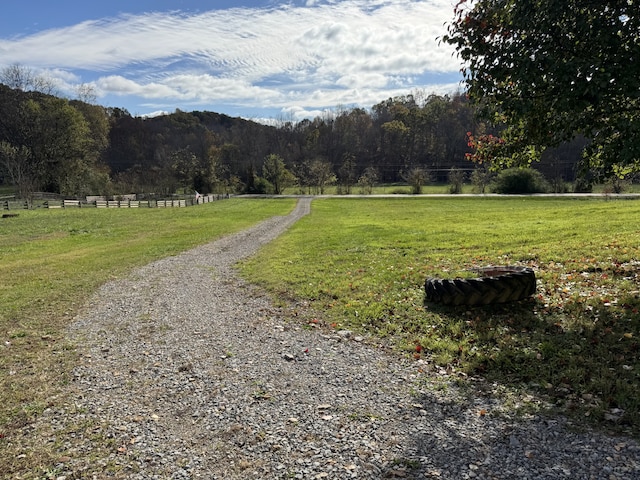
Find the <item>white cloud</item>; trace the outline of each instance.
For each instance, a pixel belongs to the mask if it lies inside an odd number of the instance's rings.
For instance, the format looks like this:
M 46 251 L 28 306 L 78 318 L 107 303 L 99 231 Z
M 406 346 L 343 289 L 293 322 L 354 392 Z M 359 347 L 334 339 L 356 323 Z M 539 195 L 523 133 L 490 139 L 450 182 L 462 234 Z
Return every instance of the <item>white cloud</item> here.
M 365 88 L 378 89 L 385 88 L 389 83 L 391 77 L 378 73 L 365 72 L 363 73 L 350 73 L 335 80 L 336 85 L 352 89 Z
M 287 120 L 292 120 L 293 122 L 297 122 L 306 118 L 310 118 L 321 117 L 329 113 L 329 109 L 307 109 L 300 106 L 292 106 L 281 109 L 281 115 L 282 119 Z
M 193 14 L 157 13 L 142 15 L 126 15 L 98 21 L 88 21 L 66 28 L 44 31 L 30 36 L 0 40 L 3 64 L 19 63 L 40 68 L 57 69 L 65 84 L 93 81 L 100 95 L 133 95 L 169 105 L 184 102 L 203 105 L 221 103 L 254 107 L 300 108 L 307 113 L 338 104 L 358 104 L 375 103 L 401 90 L 420 87 L 420 78 L 428 72 L 456 74 L 460 66 L 450 47 L 437 44 L 436 37 L 444 33 L 444 23 L 452 18 L 453 0 L 337 0 L 329 1 L 307 0 L 303 7 L 290 5 L 259 9 L 237 8 Z M 80 77 L 79 71 L 95 71 L 94 78 Z
M 164 84 L 153 82 L 145 84 L 140 84 L 132 80 L 116 75 L 102 77 L 94 83 L 99 91 L 104 94 L 105 92 L 114 93 L 118 95 L 136 95 L 145 98 L 160 98 L 164 97 L 177 98 L 181 98 L 182 96 L 179 91 L 175 90 Z
M 152 118 L 160 116 L 168 115 L 170 112 L 163 110 L 159 110 L 157 111 L 149 112 L 149 113 L 142 115 L 142 117 L 147 118 Z

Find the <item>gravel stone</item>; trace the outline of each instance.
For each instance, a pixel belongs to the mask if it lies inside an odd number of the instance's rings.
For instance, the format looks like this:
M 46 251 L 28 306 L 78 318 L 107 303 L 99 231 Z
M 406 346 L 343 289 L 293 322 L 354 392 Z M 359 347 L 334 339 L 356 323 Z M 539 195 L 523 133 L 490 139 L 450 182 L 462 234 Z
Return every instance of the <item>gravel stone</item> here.
M 597 432 L 575 432 L 564 418 L 524 417 L 491 414 L 500 410 L 500 401 L 483 396 L 458 398 L 454 384 L 445 389 L 430 388 L 432 378 L 445 378 L 445 372 L 426 369 L 423 362 L 402 358 L 345 331 L 330 333 L 285 321 L 264 292 L 239 278 L 233 265 L 279 235 L 310 210 L 310 198 L 301 198 L 292 215 L 272 218 L 251 229 L 140 268 L 128 277 L 104 285 L 68 331 L 69 338 L 81 346 L 82 362 L 73 375 L 73 404 L 64 409 L 47 409 L 41 419 L 66 436 L 57 478 L 204 479 L 288 478 L 311 479 L 397 478 L 414 479 L 640 479 L 640 446 L 632 439 L 608 436 Z M 81 423 L 92 426 L 68 436 L 69 426 Z

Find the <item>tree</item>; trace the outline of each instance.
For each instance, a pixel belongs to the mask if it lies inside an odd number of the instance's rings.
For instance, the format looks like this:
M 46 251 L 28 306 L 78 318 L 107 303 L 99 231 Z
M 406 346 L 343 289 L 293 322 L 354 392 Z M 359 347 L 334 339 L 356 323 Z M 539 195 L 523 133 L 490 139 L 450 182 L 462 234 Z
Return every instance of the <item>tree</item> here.
M 638 0 L 568 0 L 561 2 L 550 0 L 461 0 L 455 8 L 455 17 L 442 40 L 454 46 L 465 63 L 463 70 L 469 96 L 484 117 L 506 125 L 505 143 L 495 164 L 502 167 L 529 163 L 544 147 L 555 146 L 581 133 L 592 141 L 585 151 L 586 168 L 598 168 L 602 174 L 609 175 L 640 167 L 640 75 L 637 67 L 640 56 L 640 10 Z M 529 154 L 518 155 L 527 149 Z
M 223 193 L 230 193 L 236 190 L 233 184 L 232 179 L 227 166 L 222 163 L 222 148 L 212 144 L 209 148 L 204 164 L 201 181 L 202 185 L 196 186 L 196 189 L 200 189 L 208 192 Z
M 303 194 L 306 192 L 310 194 L 312 185 L 311 166 L 311 161 L 307 159 L 297 164 L 293 165 L 292 172 L 296 179 L 296 183 L 299 188 L 299 192 Z
M 449 188 L 449 193 L 454 194 L 458 194 L 462 193 L 462 188 L 464 184 L 465 178 L 466 177 L 465 172 L 456 168 L 452 168 L 449 172 L 448 176 L 450 185 Z
M 30 203 L 32 199 L 32 194 L 37 188 L 38 175 L 34 168 L 34 164 L 30 161 L 31 153 L 30 149 L 24 146 L 15 146 L 5 141 L 0 141 L 0 164 L 8 174 L 12 182 L 17 188 L 19 197 L 24 198 Z
M 97 95 L 95 87 L 92 84 L 83 83 L 75 87 L 75 92 L 78 100 L 85 103 L 92 105 L 96 103 L 97 99 Z
M 340 193 L 350 194 L 352 187 L 355 183 L 357 179 L 356 174 L 356 166 L 357 166 L 354 155 L 346 152 L 343 156 L 343 162 L 339 169 L 339 175 Z
M 71 195 L 106 194 L 111 188 L 108 166 L 102 163 L 102 156 L 109 145 L 110 120 L 107 111 L 104 107 L 79 101 L 70 101 L 71 106 L 81 113 L 88 127 L 88 132 L 84 144 L 83 153 L 78 159 L 77 166 L 72 169 L 73 174 L 68 179 L 65 189 L 61 188 L 61 194 L 66 190 Z
M 411 161 L 410 154 L 410 144 L 409 139 L 411 135 L 411 129 L 401 120 L 396 119 L 381 125 L 381 149 L 386 161 L 396 166 L 402 166 Z
M 335 183 L 336 179 L 331 163 L 318 158 L 313 160 L 310 164 L 310 171 L 311 185 L 314 189 L 314 193 L 324 195 L 326 186 Z
M 413 194 L 422 194 L 422 188 L 429 180 L 429 175 L 427 171 L 421 167 L 413 167 L 407 172 L 403 172 L 402 177 L 411 187 Z
M 282 158 L 276 154 L 270 154 L 264 159 L 263 170 L 263 176 L 273 187 L 275 194 L 281 194 L 286 186 L 292 183 L 294 179 L 293 175 L 288 171 Z
M 482 165 L 471 172 L 471 181 L 475 192 L 483 194 L 486 192 L 487 187 L 491 181 L 493 175 L 486 165 Z
M 358 182 L 360 186 L 362 193 L 371 194 L 375 185 L 378 180 L 378 173 L 376 168 L 370 166 L 366 168 L 363 174 L 359 177 Z
M 177 179 L 182 187 L 186 187 L 190 189 L 195 188 L 195 180 L 197 176 L 201 174 L 199 167 L 198 159 L 189 147 L 184 147 L 171 153 L 170 157 L 171 163 L 171 167 Z
M 69 194 L 68 186 L 81 184 L 82 179 L 95 159 L 90 153 L 95 145 L 92 141 L 91 130 L 83 115 L 66 100 L 35 92 L 23 92 L 0 85 L 0 111 L 4 112 L 0 117 L 0 140 L 3 144 L 1 160 L 20 191 L 29 200 L 33 191 L 41 187 L 49 191 Z
M 61 187 L 67 184 L 76 184 L 79 172 L 78 165 L 88 162 L 87 154 L 91 145 L 90 140 L 90 129 L 85 119 L 81 113 L 70 105 L 68 101 L 47 95 L 38 102 L 30 100 L 26 103 L 27 111 L 32 123 L 29 127 L 26 145 L 31 149 L 33 160 L 39 165 L 41 178 L 41 185 L 48 191 L 63 193 L 68 195 L 73 193 Z M 72 181 L 70 177 L 77 177 Z
M 5 67 L 0 70 L 0 82 L 11 88 L 26 91 L 36 91 L 47 94 L 54 94 L 56 91 L 56 85 L 54 80 L 47 76 L 40 74 L 29 68 L 18 64 L 14 64 Z

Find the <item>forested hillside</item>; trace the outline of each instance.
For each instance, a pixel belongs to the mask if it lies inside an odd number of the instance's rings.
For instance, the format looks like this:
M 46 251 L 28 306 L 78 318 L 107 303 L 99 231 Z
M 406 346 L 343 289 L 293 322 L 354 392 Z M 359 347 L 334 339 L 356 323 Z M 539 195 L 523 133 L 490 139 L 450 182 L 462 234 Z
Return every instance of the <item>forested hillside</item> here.
M 273 126 L 211 112 L 182 112 L 151 118 L 134 117 L 125 110 L 60 98 L 35 91 L 23 91 L 0 84 L 0 183 L 14 187 L 19 197 L 28 198 L 37 190 L 79 197 L 90 194 L 111 195 L 130 193 L 170 194 L 180 190 L 221 193 L 281 191 L 283 186 L 296 186 L 300 191 L 321 192 L 330 184 L 337 184 L 341 193 L 350 193 L 356 185 L 398 182 L 412 183 L 418 174 L 422 181 L 446 182 L 452 170 L 468 177 L 472 170 L 487 168 L 467 161 L 464 155 L 470 152 L 468 132 L 498 133 L 477 122 L 464 95 L 443 96 L 415 94 L 384 100 L 368 110 L 359 108 L 337 109 L 320 117 L 295 123 L 282 121 Z M 574 180 L 577 162 L 584 142 L 577 141 L 547 153 L 537 167 L 550 179 Z

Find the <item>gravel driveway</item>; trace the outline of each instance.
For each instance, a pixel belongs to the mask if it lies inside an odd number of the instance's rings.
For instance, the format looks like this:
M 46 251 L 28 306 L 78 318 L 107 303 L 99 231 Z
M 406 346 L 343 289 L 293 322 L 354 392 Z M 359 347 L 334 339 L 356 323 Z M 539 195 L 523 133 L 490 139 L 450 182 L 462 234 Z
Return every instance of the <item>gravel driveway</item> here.
M 482 395 L 461 397 L 436 372 L 422 373 L 424 365 L 413 360 L 403 359 L 346 332 L 326 332 L 285 321 L 261 290 L 242 281 L 234 272 L 234 263 L 251 254 L 310 211 L 310 199 L 303 198 L 290 216 L 273 218 L 251 229 L 136 270 L 130 277 L 104 285 L 68 333 L 81 347 L 82 363 L 73 373 L 74 405 L 59 411 L 50 408 L 44 415 L 59 433 L 68 457 L 58 467 L 58 478 L 284 479 L 419 478 L 464 479 L 625 479 L 640 478 L 640 446 L 632 439 L 571 432 L 564 420 L 536 417 L 512 418 L 497 400 Z M 69 424 L 89 425 L 69 435 Z

